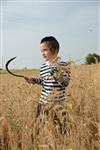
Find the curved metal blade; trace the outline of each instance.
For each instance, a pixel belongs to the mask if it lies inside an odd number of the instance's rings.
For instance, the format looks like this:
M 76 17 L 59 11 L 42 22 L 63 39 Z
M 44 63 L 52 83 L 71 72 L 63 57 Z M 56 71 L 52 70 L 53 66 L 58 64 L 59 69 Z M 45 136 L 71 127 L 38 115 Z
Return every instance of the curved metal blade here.
M 7 62 L 5 66 L 6 69 L 8 73 L 14 76 L 18 77 L 25 78 L 23 75 L 19 75 L 14 73 L 9 70 L 8 66 L 10 62 L 16 58 L 17 57 L 14 57 L 9 60 Z

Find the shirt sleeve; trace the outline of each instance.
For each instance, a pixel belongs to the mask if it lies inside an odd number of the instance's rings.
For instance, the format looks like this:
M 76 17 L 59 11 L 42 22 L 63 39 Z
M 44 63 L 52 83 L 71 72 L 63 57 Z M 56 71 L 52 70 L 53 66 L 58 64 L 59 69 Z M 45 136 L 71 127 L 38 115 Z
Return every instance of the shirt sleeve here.
M 68 64 L 64 62 L 60 63 L 62 64 L 58 64 L 58 67 L 55 69 L 54 69 L 53 73 L 52 73 L 56 81 L 62 85 L 62 86 L 67 87 L 69 85 L 70 77 L 70 68 L 67 67 Z
M 38 84 L 43 85 L 43 81 L 42 78 L 32 78 L 35 83 Z
M 43 79 L 40 73 L 39 74 L 39 77 L 38 78 L 34 78 L 34 76 L 32 77 L 33 81 L 34 83 L 35 81 L 35 84 L 43 85 Z M 43 64 L 42 64 L 40 68 L 39 73 L 41 71 L 41 68 Z
M 70 76 L 69 72 L 66 72 L 62 74 L 62 79 L 63 77 L 61 84 L 66 87 L 69 85 L 70 80 Z

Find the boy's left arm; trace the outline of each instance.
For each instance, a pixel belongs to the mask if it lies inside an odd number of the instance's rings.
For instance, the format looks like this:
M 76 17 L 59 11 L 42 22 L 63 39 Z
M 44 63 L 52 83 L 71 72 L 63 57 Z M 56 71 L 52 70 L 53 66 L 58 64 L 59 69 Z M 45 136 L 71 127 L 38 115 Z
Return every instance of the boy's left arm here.
M 66 70 L 68 71 L 62 73 L 61 75 L 62 77 L 61 76 L 62 80 L 61 84 L 66 87 L 69 85 L 70 77 L 70 71 Z
M 69 85 L 70 77 L 70 68 L 66 66 L 68 65 L 58 65 L 56 69 L 55 70 L 54 77 L 56 81 L 57 81 L 62 85 L 66 87 Z

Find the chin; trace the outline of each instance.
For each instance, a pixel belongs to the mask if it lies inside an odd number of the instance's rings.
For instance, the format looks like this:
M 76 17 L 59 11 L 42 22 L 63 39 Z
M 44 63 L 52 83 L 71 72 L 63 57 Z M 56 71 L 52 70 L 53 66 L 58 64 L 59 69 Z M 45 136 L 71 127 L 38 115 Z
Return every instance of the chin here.
M 48 59 L 46 58 L 43 59 L 46 61 L 48 61 Z

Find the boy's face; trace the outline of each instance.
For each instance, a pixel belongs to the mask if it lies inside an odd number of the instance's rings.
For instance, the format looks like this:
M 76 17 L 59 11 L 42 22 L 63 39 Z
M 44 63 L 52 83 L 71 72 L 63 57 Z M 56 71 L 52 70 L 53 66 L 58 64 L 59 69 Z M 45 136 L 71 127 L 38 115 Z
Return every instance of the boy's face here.
M 53 54 L 50 50 L 50 49 L 47 44 L 48 43 L 43 42 L 45 43 L 41 43 L 40 46 L 41 51 L 42 55 L 45 60 L 45 61 L 49 61 L 55 58 L 56 55 L 57 57 L 57 54 Z

